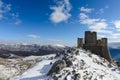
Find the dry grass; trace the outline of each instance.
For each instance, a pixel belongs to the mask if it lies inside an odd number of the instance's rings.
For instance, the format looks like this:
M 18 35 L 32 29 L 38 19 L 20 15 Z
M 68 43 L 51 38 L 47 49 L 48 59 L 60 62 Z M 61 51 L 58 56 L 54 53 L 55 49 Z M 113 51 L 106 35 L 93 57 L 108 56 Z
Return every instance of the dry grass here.
M 19 64 L 27 67 L 28 69 L 31 65 L 29 62 L 25 61 L 20 61 L 22 62 L 18 62 L 15 64 Z
M 10 80 L 8 79 L 14 76 L 19 75 L 21 74 L 29 68 L 30 68 L 31 64 L 29 62 L 25 61 L 18 61 L 12 60 L 14 61 L 2 58 L 0 58 L 0 65 L 3 66 L 3 70 L 4 69 L 3 71 L 1 66 L 0 76 L 0 80 Z M 11 75 L 6 75 L 10 73 L 11 73 Z M 5 74 L 4 72 L 5 70 Z M 6 77 L 5 78 L 5 76 L 6 76 Z
M 0 64 L 3 65 L 7 66 L 11 64 L 12 62 L 6 59 L 0 58 Z
M 0 63 L 6 62 L 10 62 L 6 59 L 0 58 Z

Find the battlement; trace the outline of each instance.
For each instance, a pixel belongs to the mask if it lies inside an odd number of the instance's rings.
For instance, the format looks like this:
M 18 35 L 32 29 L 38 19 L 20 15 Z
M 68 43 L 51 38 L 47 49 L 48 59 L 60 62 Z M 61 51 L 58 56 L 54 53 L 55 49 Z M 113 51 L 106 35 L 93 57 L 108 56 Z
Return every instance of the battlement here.
M 84 39 L 82 38 L 78 38 L 77 43 L 77 47 L 80 48 L 80 47 L 84 49 L 89 50 L 94 53 L 101 56 L 102 57 L 106 58 L 109 62 L 112 62 L 112 60 L 107 44 L 108 46 L 107 42 L 108 44 L 107 39 L 108 38 L 102 38 L 97 40 L 97 32 L 85 31 L 85 35 Z

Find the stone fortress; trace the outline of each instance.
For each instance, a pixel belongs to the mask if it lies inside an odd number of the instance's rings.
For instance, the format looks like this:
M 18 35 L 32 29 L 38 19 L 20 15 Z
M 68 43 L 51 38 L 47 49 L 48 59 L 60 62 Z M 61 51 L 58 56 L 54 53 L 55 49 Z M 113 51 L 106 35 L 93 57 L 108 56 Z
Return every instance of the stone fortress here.
M 90 50 L 91 52 L 96 54 L 100 56 L 105 58 L 106 59 L 110 62 L 112 62 L 112 60 L 109 49 L 108 48 L 107 38 L 97 39 L 97 33 L 96 32 L 86 31 L 85 32 L 84 42 L 83 39 L 84 38 L 78 38 L 77 42 L 77 46 L 78 48 L 82 48 L 86 50 Z

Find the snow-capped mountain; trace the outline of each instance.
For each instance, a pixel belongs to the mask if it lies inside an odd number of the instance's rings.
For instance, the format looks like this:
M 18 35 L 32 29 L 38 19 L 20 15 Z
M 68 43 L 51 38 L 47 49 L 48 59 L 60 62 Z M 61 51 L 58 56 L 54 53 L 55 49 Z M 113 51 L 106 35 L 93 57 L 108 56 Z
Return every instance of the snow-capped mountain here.
M 24 56 L 37 55 L 37 56 L 40 55 L 52 54 L 56 53 L 61 52 L 65 49 L 69 49 L 69 47 L 63 45 L 57 44 L 50 45 L 46 45 L 32 44 L 24 44 L 26 45 L 22 44 L 11 44 L 13 45 L 7 44 L 0 44 L 0 53 L 3 53 L 1 54 L 0 55 L 0 56 L 5 58 L 9 58 L 11 54 L 14 54 L 20 56 Z
M 11 44 L 13 45 L 9 44 L 0 44 L 0 49 L 14 51 L 39 51 L 39 49 L 46 50 L 60 50 L 65 48 L 68 47 L 63 45 L 57 44 L 50 45 L 46 45 L 32 44 Z
M 58 55 L 44 59 L 39 62 L 31 68 L 26 71 L 21 75 L 19 75 L 15 77 L 10 79 L 11 80 L 120 80 L 120 69 L 116 64 L 110 63 L 105 59 L 88 51 L 86 51 L 81 49 L 75 48 L 71 48 L 73 49 L 66 50 L 62 53 Z

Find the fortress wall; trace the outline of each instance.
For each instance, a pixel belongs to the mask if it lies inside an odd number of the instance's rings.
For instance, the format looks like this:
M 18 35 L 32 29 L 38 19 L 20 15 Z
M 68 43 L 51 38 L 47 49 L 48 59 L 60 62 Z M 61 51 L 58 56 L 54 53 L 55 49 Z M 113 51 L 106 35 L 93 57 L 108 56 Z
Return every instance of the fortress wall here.
M 101 39 L 100 39 L 98 40 L 97 41 L 97 46 L 101 46 Z
M 107 45 L 108 41 L 107 43 L 107 38 L 104 38 L 97 40 L 97 33 L 96 32 L 86 31 L 85 34 L 85 43 L 83 43 L 83 38 L 78 38 L 77 42 L 78 40 L 77 45 L 78 43 L 78 48 L 81 47 L 84 49 L 89 50 L 93 53 L 94 53 L 101 56 L 102 57 L 106 58 L 109 62 L 112 62 L 112 60 L 108 47 L 108 43 Z
M 100 53 L 104 56 L 101 57 L 103 57 L 109 61 L 110 62 L 112 62 L 112 58 L 110 54 L 110 52 L 107 46 L 103 46 L 102 49 L 102 53 Z
M 86 50 L 89 50 L 93 53 L 100 56 L 105 58 L 106 59 L 110 62 L 112 62 L 112 59 L 110 55 L 109 48 L 108 50 L 107 46 L 98 46 L 94 45 L 94 46 L 91 45 L 87 46 L 89 45 L 85 45 L 82 47 Z
M 91 52 L 101 56 L 103 56 L 103 55 L 99 53 L 102 53 L 102 46 L 98 46 L 94 45 L 95 46 L 91 45 L 87 46 L 89 45 L 87 45 L 85 45 L 82 47 L 86 50 L 90 50 Z

